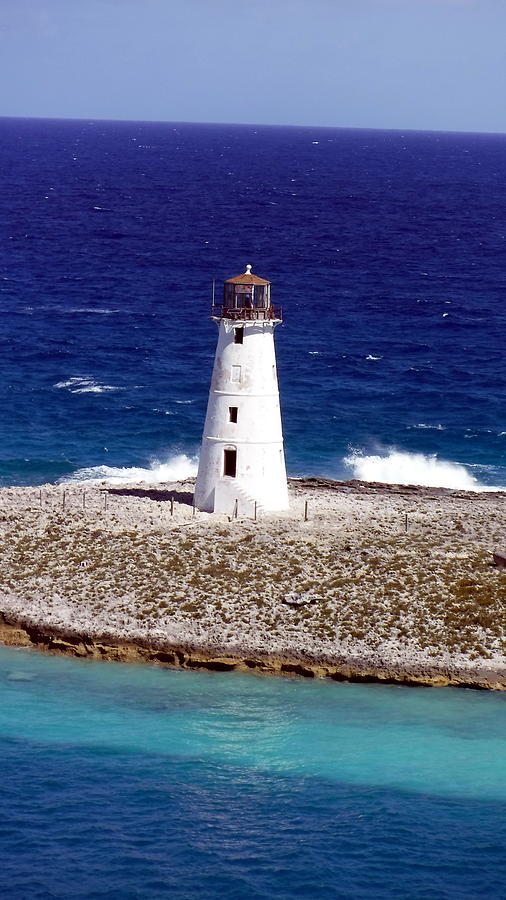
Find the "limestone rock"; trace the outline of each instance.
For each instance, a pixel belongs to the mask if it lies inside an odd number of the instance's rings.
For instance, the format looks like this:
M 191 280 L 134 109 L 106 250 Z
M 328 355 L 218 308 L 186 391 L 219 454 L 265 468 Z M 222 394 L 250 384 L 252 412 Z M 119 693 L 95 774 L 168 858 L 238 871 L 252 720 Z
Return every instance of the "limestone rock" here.
M 502 549 L 498 549 L 494 551 L 493 556 L 494 562 L 498 568 L 506 568 L 506 549 Z
M 79 657 L 84 657 L 88 655 L 88 651 L 82 643 L 76 643 L 68 641 L 54 637 L 56 638 L 51 638 L 47 646 L 50 651 L 60 652 L 64 654 Z

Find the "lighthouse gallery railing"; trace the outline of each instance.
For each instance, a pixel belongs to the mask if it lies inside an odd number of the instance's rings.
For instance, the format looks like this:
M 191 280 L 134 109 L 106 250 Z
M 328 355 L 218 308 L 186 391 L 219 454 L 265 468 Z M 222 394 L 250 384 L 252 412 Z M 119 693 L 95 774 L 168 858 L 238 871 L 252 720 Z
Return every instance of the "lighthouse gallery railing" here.
M 234 320 L 245 320 L 249 321 L 260 320 L 275 320 L 279 321 L 282 320 L 282 307 L 270 306 L 266 308 L 256 307 L 229 307 L 222 304 L 216 304 L 211 307 L 211 316 L 215 318 L 228 318 Z

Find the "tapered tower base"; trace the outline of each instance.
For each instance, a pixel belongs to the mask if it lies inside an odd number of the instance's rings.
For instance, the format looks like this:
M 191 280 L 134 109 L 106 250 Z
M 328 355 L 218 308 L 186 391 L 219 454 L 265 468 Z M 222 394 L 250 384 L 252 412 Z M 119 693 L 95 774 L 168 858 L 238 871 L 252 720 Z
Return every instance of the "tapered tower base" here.
M 195 490 L 195 505 L 200 510 L 248 516 L 289 508 L 273 332 L 280 319 L 270 303 L 268 291 L 257 291 L 257 297 L 269 299 L 269 305 L 255 306 L 255 287 L 271 285 L 248 272 L 238 279 L 250 278 L 247 284 L 253 288 L 248 306 L 222 307 L 214 317 L 220 326 Z M 227 284 L 244 286 L 244 282 L 232 278 Z M 241 288 L 240 299 L 244 302 L 245 291 Z

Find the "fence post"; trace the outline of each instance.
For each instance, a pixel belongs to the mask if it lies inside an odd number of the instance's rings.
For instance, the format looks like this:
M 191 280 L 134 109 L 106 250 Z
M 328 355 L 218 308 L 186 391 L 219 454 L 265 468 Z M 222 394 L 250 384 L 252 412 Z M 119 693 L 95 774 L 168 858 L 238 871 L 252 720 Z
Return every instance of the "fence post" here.
M 404 524 L 405 528 L 405 533 L 409 532 L 408 531 L 408 513 L 405 513 L 405 520 Z
M 174 500 L 173 496 L 171 496 L 170 505 L 170 513 L 172 517 L 174 513 Z
M 63 510 L 65 510 L 66 504 L 66 491 L 64 488 L 63 492 L 62 507 Z
M 233 518 L 237 519 L 238 515 L 238 499 L 236 499 L 235 502 L 234 507 Z
M 257 502 L 255 499 L 254 506 L 254 519 L 256 522 L 257 518 Z
M 308 500 L 305 501 L 304 516 L 304 521 L 308 521 Z

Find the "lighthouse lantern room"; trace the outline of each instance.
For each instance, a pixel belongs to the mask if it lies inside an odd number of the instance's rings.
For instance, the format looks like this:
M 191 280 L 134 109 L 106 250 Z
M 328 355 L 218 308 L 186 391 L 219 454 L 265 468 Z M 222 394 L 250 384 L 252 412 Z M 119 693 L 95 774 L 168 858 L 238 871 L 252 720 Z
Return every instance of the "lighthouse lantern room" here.
M 213 303 L 211 315 L 218 325 L 219 331 L 195 490 L 195 505 L 199 510 L 242 515 L 250 515 L 289 508 L 274 343 L 274 327 L 282 321 L 282 310 L 271 303 L 270 282 L 253 274 L 248 264 L 245 273 L 225 281 L 222 303 Z

